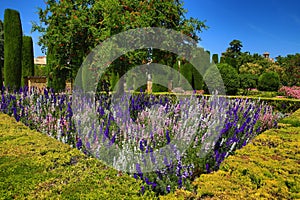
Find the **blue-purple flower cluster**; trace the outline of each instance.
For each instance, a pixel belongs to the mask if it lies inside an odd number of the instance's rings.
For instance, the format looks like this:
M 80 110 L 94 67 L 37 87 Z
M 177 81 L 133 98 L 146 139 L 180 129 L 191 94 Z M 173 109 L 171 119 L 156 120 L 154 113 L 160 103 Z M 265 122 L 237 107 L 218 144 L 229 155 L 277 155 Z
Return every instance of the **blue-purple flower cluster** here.
M 84 104 L 78 109 L 83 111 L 84 118 L 77 118 L 76 113 L 71 103 L 77 100 L 70 95 L 65 93 L 56 94 L 53 90 L 44 89 L 44 91 L 30 90 L 26 87 L 12 93 L 5 89 L 1 92 L 0 111 L 8 114 L 30 127 L 86 152 L 92 152 L 98 149 L 103 144 L 113 145 L 120 149 L 128 149 L 138 154 L 149 155 L 149 161 L 155 170 L 143 172 L 146 162 L 136 163 L 131 167 L 135 169 L 134 178 L 143 180 L 149 187 L 143 187 L 142 191 L 149 189 L 153 190 L 160 194 L 166 194 L 178 188 L 189 188 L 191 180 L 203 173 L 208 173 L 217 169 L 224 159 L 237 149 L 241 148 L 251 141 L 256 135 L 267 129 L 274 127 L 278 118 L 270 106 L 262 102 L 245 99 L 228 99 L 224 97 L 213 96 L 212 98 L 201 96 L 195 101 L 188 99 L 174 100 L 174 97 L 149 95 L 143 93 L 130 96 L 125 108 L 116 104 L 106 95 L 98 95 L 95 100 L 97 119 L 98 124 L 93 122 L 86 125 L 91 129 L 86 129 L 80 125 L 88 123 L 84 120 L 89 118 L 90 108 Z M 159 149 L 169 145 L 173 156 L 163 155 L 163 161 L 159 164 Z M 171 142 L 175 140 L 187 145 L 183 153 L 179 144 Z M 123 159 L 115 160 L 114 167 L 124 164 Z M 94 156 L 101 158 L 101 152 L 97 151 Z M 125 99 L 120 100 L 126 103 Z

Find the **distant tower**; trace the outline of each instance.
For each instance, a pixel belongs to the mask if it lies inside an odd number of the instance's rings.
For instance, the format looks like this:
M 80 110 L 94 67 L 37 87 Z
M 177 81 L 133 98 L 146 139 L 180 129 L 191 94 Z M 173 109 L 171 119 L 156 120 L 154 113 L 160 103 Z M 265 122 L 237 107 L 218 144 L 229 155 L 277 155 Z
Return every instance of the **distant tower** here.
M 270 54 L 269 52 L 264 52 L 263 55 L 265 58 L 269 59 L 270 57 L 269 58 Z
M 270 61 L 274 63 L 274 59 L 272 58 L 270 58 L 270 53 L 268 52 L 264 52 L 263 54 L 264 58 L 265 58 Z

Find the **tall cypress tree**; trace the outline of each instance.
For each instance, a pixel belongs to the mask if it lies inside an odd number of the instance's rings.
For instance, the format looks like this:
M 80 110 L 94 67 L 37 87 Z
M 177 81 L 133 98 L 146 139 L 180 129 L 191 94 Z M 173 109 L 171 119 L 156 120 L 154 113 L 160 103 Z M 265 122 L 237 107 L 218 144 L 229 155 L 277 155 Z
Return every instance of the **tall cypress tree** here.
M 21 85 L 22 65 L 22 28 L 21 24 L 20 15 L 18 11 L 10 9 L 6 9 L 4 15 L 4 35 L 5 39 L 4 44 L 4 75 L 5 85 L 10 87 L 12 89 L 19 89 Z
M 3 86 L 3 82 L 2 71 L 4 63 L 4 34 L 3 23 L 0 19 L 0 90 L 1 90 Z
M 32 37 L 28 36 L 23 36 L 22 54 L 22 86 L 26 85 L 25 84 L 25 78 L 29 76 L 33 76 L 34 74 L 34 59 L 33 44 Z
M 212 61 L 215 63 L 213 64 L 218 64 L 219 62 L 218 54 L 213 54 L 212 57 Z

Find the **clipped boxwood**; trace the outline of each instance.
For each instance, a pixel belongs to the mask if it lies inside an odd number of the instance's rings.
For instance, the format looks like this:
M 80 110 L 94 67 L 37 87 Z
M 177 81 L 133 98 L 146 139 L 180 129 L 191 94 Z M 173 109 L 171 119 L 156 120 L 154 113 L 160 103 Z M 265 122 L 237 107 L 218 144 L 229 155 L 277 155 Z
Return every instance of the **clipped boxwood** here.
M 154 198 L 154 195 L 148 191 L 142 197 L 140 192 L 142 183 L 127 175 L 119 172 L 101 163 L 99 160 L 85 156 L 82 152 L 71 148 L 67 145 L 61 143 L 54 139 L 25 127 L 25 125 L 18 123 L 11 117 L 0 113 L 0 190 L 1 198 L 6 199 L 149 199 Z

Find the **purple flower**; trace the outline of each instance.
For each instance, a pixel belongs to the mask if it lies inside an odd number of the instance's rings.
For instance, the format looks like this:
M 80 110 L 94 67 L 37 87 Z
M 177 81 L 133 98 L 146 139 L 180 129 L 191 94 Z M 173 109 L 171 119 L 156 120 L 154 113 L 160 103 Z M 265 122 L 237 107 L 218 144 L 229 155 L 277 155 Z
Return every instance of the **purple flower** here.
M 164 156 L 164 162 L 165 166 L 168 166 L 169 165 L 168 160 L 166 156 Z
M 72 109 L 71 106 L 71 102 L 68 102 L 67 114 L 67 118 L 71 119 L 73 115 Z
M 155 156 L 152 154 L 154 154 L 152 150 L 150 153 L 151 162 L 154 163 L 156 162 Z
M 181 176 L 178 180 L 178 188 L 181 188 L 182 186 L 182 180 Z
M 152 188 L 154 189 L 157 185 L 154 181 L 152 184 Z
M 90 143 L 88 142 L 86 142 L 86 146 L 89 150 L 90 148 Z
M 171 189 L 170 185 L 169 185 L 166 187 L 167 193 L 170 193 Z
M 143 173 L 142 172 L 139 164 L 137 162 L 136 164 L 136 170 L 139 176 L 142 178 Z
M 143 140 L 144 139 L 140 140 L 139 145 L 140 143 L 139 147 L 141 151 L 144 151 Z
M 145 187 L 143 185 L 141 188 L 141 192 L 143 195 L 145 191 Z
M 167 144 L 169 144 L 171 140 L 169 134 L 169 130 L 166 130 L 166 134 Z
M 78 137 L 76 145 L 77 149 L 81 149 L 82 147 L 82 140 L 79 138 Z
M 206 163 L 206 169 L 207 173 L 210 173 L 210 168 L 208 163 Z

